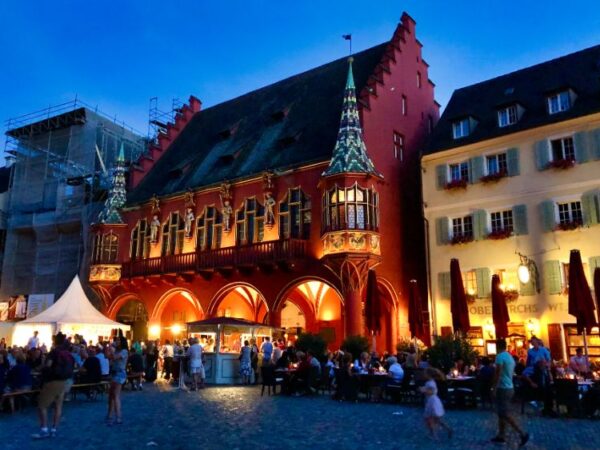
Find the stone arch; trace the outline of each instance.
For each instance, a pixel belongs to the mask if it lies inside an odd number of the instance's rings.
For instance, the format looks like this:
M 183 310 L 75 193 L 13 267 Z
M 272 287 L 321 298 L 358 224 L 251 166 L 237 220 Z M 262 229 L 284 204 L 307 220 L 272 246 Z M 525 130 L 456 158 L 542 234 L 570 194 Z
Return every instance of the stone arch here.
M 162 314 L 165 308 L 175 295 L 181 294 L 195 309 L 201 319 L 204 315 L 204 311 L 200 302 L 192 291 L 188 289 L 180 287 L 170 289 L 162 294 L 154 307 L 149 321 L 155 322 L 159 322 Z
M 385 350 L 394 353 L 396 344 L 398 340 L 398 306 L 399 304 L 398 295 L 391 282 L 383 277 L 377 276 L 377 281 L 380 298 L 383 304 L 384 312 L 382 319 L 382 330 L 381 335 L 377 337 L 377 351 Z
M 140 296 L 135 293 L 131 293 L 127 292 L 129 293 L 124 293 L 116 297 L 109 306 L 106 312 L 106 314 L 110 319 L 115 320 L 118 312 L 127 302 L 132 301 L 138 301 L 145 304 L 140 297 Z
M 229 314 L 233 317 L 242 318 L 258 322 L 264 322 L 268 319 L 270 310 L 269 306 L 262 292 L 255 286 L 249 283 L 243 282 L 234 282 L 226 285 L 217 291 L 211 300 L 207 310 L 207 314 L 212 317 L 219 315 L 219 307 L 222 306 L 230 310 Z
M 294 305 L 304 314 L 306 331 L 313 333 L 321 333 L 332 346 L 340 344 L 343 337 L 344 317 L 344 299 L 338 288 L 328 280 L 312 276 L 305 276 L 296 279 L 286 285 L 279 293 L 273 306 L 272 325 L 279 326 L 284 326 L 286 317 L 282 317 L 283 308 L 288 302 Z

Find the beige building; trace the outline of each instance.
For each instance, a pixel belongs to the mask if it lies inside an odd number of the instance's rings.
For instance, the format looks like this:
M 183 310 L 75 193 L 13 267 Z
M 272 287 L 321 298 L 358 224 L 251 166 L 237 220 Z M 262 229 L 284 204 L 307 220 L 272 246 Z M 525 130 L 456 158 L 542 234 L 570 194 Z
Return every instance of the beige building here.
M 424 212 L 428 229 L 432 324 L 438 335 L 451 332 L 449 265 L 451 258 L 458 258 L 467 290 L 473 341 L 482 353 L 494 351 L 490 341 L 496 337 L 492 321 L 490 296 L 491 274 L 499 274 L 506 294 L 511 322 L 508 330 L 515 335 L 510 344 L 519 347 L 533 334 L 542 337 L 550 348 L 554 360 L 573 353 L 583 341 L 573 328 L 575 320 L 568 312 L 567 278 L 570 249 L 580 249 L 589 283 L 593 289 L 593 271 L 600 263 L 600 45 L 557 59 L 455 91 L 434 133 L 422 160 Z M 588 339 L 590 354 L 600 359 L 600 338 L 597 329 Z M 517 274 L 520 264 L 529 267 L 530 281 L 524 284 Z

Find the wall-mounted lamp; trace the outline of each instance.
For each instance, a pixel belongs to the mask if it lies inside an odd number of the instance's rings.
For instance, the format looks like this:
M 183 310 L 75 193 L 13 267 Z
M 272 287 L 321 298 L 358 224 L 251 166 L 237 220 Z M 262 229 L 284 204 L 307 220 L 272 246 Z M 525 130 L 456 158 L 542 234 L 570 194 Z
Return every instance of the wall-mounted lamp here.
M 523 284 L 528 284 L 529 282 L 533 282 L 536 292 L 539 293 L 540 291 L 539 274 L 535 261 L 524 255 L 518 252 L 516 252 L 520 259 L 520 263 L 517 270 L 518 280 Z

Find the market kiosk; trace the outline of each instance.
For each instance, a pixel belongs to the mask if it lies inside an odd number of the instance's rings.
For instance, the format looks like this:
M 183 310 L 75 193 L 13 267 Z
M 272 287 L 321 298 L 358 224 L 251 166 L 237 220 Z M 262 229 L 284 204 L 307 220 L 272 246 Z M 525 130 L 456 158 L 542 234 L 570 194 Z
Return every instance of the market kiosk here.
M 235 384 L 241 380 L 239 373 L 240 366 L 239 357 L 241 348 L 245 340 L 255 339 L 259 348 L 265 337 L 273 338 L 273 334 L 280 330 L 263 324 L 242 319 L 227 317 L 218 317 L 187 323 L 187 337 L 197 337 L 204 349 L 205 382 L 216 384 Z

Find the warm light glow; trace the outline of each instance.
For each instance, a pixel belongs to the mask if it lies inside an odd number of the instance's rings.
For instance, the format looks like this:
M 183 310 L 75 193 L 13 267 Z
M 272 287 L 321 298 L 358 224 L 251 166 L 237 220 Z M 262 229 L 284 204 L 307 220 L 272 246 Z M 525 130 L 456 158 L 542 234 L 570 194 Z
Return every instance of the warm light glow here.
M 194 302 L 194 301 L 191 295 L 186 291 L 180 291 L 181 295 L 193 304 Z
M 161 328 L 160 325 L 156 324 L 149 326 L 149 337 L 152 338 L 158 338 L 160 335 Z
M 181 325 L 177 324 L 175 324 L 171 326 L 171 330 L 174 335 L 178 335 L 182 330 L 182 329 Z
M 333 320 L 334 315 L 333 311 L 329 310 L 323 310 L 321 316 L 323 321 L 329 321 Z
M 471 296 L 475 295 L 475 290 L 473 288 L 469 288 L 467 291 L 467 294 Z
M 505 291 L 505 287 L 504 284 L 500 284 L 499 287 L 500 290 Z
M 521 264 L 518 268 L 517 272 L 519 280 L 522 284 L 526 284 L 529 283 L 530 279 L 530 272 L 529 268 L 525 265 Z

